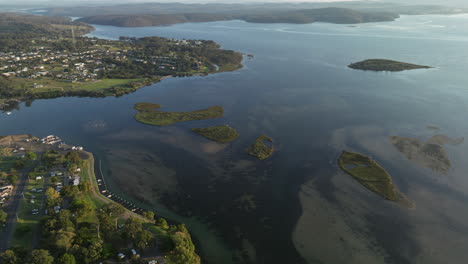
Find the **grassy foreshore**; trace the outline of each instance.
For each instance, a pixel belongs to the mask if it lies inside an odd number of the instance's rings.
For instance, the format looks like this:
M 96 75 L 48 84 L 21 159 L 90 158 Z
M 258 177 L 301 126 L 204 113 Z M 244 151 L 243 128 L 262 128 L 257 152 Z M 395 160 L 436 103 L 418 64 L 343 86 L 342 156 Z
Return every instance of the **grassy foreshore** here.
M 182 122 L 198 120 L 203 120 L 217 118 L 224 116 L 224 111 L 223 107 L 219 106 L 214 106 L 204 109 L 188 112 L 165 112 L 157 110 L 153 108 L 149 109 L 147 104 L 137 103 L 134 108 L 144 109 L 138 111 L 141 111 L 135 115 L 135 119 L 140 122 L 147 124 L 159 126 L 163 126 L 170 125 L 175 123 Z
M 342 170 L 350 175 L 366 188 L 387 200 L 395 202 L 407 207 L 414 207 L 414 204 L 402 193 L 398 189 L 394 184 L 390 175 L 375 161 L 368 157 L 358 153 L 353 152 L 343 151 L 338 160 L 338 165 Z
M 265 135 L 261 135 L 256 139 L 255 143 L 250 146 L 247 150 L 248 154 L 257 158 L 260 160 L 263 160 L 269 158 L 274 152 L 274 148 L 267 145 L 265 142 L 273 143 L 273 139 Z
M 221 126 L 216 126 L 204 128 L 193 128 L 192 131 L 208 139 L 221 143 L 228 143 L 234 140 L 239 137 L 239 135 L 237 131 L 233 128 L 227 125 L 219 125 Z

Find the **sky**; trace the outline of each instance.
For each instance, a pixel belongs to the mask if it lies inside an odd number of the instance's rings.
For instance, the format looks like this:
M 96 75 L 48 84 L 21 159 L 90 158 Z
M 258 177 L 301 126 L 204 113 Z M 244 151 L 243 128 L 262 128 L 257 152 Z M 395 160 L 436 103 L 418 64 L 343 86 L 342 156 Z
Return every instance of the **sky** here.
M 360 1 L 358 0 L 19 0 L 15 1 L 7 0 L 0 0 L 0 5 L 9 5 L 18 4 L 25 5 L 29 4 L 34 5 L 34 4 L 63 5 L 74 5 L 78 6 L 91 3 L 95 4 L 100 3 L 104 4 L 127 3 L 156 2 L 169 2 L 192 3 L 249 3 L 270 2 L 274 3 L 295 2 L 337 2 Z M 424 5 L 428 4 L 451 5 L 467 5 L 468 0 L 365 0 L 363 1 L 374 2 L 396 3 L 405 4 L 415 4 Z

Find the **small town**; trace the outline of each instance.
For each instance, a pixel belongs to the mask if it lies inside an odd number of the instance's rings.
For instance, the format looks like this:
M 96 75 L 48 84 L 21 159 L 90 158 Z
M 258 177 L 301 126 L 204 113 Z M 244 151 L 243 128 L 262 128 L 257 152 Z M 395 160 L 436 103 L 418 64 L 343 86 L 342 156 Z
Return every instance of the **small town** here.
M 128 62 L 140 64 L 151 65 L 161 70 L 176 70 L 178 62 L 178 57 L 174 54 L 169 54 L 165 56 L 152 56 L 144 57 L 129 49 L 120 49 L 116 47 L 110 42 L 103 45 L 97 44 L 95 39 L 84 39 L 81 41 L 90 42 L 91 48 L 80 52 L 73 52 L 42 46 L 33 46 L 31 52 L 12 52 L 4 53 L 0 52 L 0 72 L 2 76 L 22 78 L 33 80 L 45 77 L 72 82 L 84 82 L 101 79 L 103 71 L 110 71 L 116 67 L 116 64 L 109 62 Z M 172 40 L 174 45 L 188 46 L 197 46 L 203 43 L 200 41 Z M 193 65 L 192 69 L 197 70 L 201 67 L 202 62 L 198 61 Z M 45 86 L 35 83 L 32 88 L 41 88 Z
M 94 230 L 92 234 L 86 235 L 92 240 L 96 239 L 96 231 L 98 240 L 108 236 L 100 233 L 110 228 L 123 233 L 129 225 L 137 226 L 143 236 L 135 240 L 116 240 L 120 248 L 116 248 L 98 257 L 114 259 L 121 263 L 142 263 L 155 264 L 166 263 L 167 256 L 158 254 L 161 241 L 155 238 L 155 234 L 165 234 L 169 232 L 176 232 L 180 227 L 185 232 L 183 227 L 169 226 L 164 218 L 155 218 L 154 213 L 141 208 L 111 192 L 105 182 L 100 162 L 98 166 L 98 175 L 94 174 L 94 159 L 91 153 L 85 151 L 83 147 L 65 144 L 59 136 L 51 135 L 40 138 L 28 135 L 0 136 L 0 234 L 3 239 L 0 242 L 0 251 L 5 250 L 10 247 L 35 248 L 40 245 L 47 235 L 41 226 L 41 221 L 51 221 L 58 217 L 67 217 L 78 226 L 85 225 Z M 105 227 L 99 227 L 99 222 L 107 218 L 105 210 L 121 216 L 113 219 L 115 226 Z M 106 239 L 116 239 L 110 237 Z

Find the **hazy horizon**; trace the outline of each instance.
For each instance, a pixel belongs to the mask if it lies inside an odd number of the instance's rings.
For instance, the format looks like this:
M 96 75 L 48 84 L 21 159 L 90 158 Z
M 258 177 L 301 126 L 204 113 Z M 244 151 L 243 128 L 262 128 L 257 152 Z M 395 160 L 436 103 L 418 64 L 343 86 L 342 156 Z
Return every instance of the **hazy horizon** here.
M 264 0 L 260 1 L 256 0 L 181 0 L 157 0 L 153 1 L 143 0 L 97 0 L 99 1 L 87 0 L 78 1 L 72 0 L 57 1 L 51 0 L 35 0 L 17 1 L 13 3 L 10 1 L 4 0 L 0 0 L 0 5 L 15 6 L 35 5 L 48 6 L 60 6 L 65 5 L 69 6 L 93 5 L 106 5 L 130 3 L 170 3 L 203 4 L 231 4 L 240 3 L 242 4 L 257 3 L 322 3 L 357 2 L 382 3 L 391 3 L 409 5 L 441 5 L 452 6 L 456 5 L 465 6 L 468 4 L 465 0 L 451 0 L 447 1 L 433 0 L 388 0 Z

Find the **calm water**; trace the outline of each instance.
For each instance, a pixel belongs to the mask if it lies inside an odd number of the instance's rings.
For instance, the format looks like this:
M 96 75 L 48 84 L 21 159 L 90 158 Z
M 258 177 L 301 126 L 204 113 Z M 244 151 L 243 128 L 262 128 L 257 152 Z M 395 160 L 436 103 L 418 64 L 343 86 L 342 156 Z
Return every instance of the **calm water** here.
M 30 107 L 22 106 L 11 115 L 0 115 L 0 134 L 28 133 L 40 136 L 56 133 L 68 143 L 84 146 L 102 160 L 112 189 L 155 210 L 158 215 L 186 223 L 190 228 L 207 263 L 459 263 L 468 258 L 468 207 L 467 144 L 448 148 L 453 167 L 448 175 L 439 175 L 409 162 L 390 145 L 388 137 L 393 135 L 416 137 L 425 140 L 435 133 L 426 126 L 435 125 L 441 128 L 440 132 L 453 137 L 465 137 L 468 133 L 468 48 L 468 16 L 415 16 L 401 18 L 398 22 L 367 24 L 354 27 L 319 23 L 307 25 L 253 24 L 237 21 L 177 25 L 169 27 L 121 28 L 97 26 L 93 36 L 104 38 L 155 36 L 192 39 L 213 39 L 226 48 L 256 55 L 253 60 L 246 59 L 244 69 L 205 77 L 171 78 L 120 98 L 65 98 L 35 101 Z M 418 206 L 414 211 L 400 208 L 370 193 L 336 168 L 336 158 L 343 149 L 355 150 L 372 156 L 392 174 L 395 182 Z M 168 111 L 193 110 L 221 104 L 227 113 L 221 119 L 187 123 L 161 128 L 134 122 L 132 105 L 141 101 L 159 103 Z M 437 68 L 399 73 L 379 73 L 354 71 L 346 67 L 349 63 L 370 58 L 386 58 L 433 66 Z M 192 134 L 189 128 L 228 123 L 239 131 L 241 137 L 229 146 L 219 145 Z M 260 162 L 246 156 L 244 151 L 261 132 L 273 137 L 278 151 L 270 160 Z

